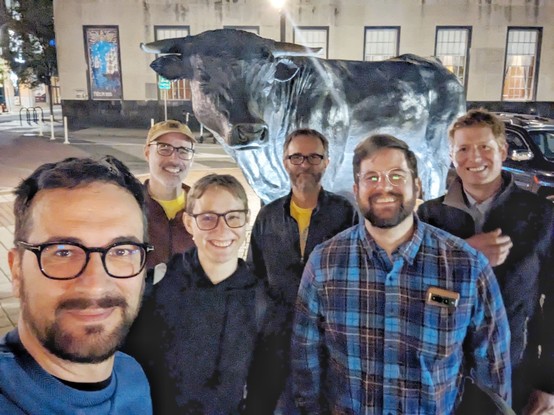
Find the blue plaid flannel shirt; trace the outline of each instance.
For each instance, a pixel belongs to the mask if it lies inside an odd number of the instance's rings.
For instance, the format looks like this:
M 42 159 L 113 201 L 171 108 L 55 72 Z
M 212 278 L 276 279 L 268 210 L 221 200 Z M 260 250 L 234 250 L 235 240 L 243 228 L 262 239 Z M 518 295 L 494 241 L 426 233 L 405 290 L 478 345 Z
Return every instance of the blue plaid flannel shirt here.
M 509 348 L 510 338 L 508 323 L 498 284 L 486 258 L 460 239 L 420 221 L 415 217 L 415 230 L 413 236 L 393 253 L 391 261 L 383 249 L 377 246 L 362 223 L 341 233 L 317 247 L 310 257 L 303 275 L 298 295 L 292 343 L 292 364 L 294 388 L 297 404 L 308 414 L 330 413 L 337 414 L 451 414 L 459 400 L 464 377 L 470 373 L 476 382 L 487 387 L 510 403 L 511 397 Z M 425 298 L 428 287 L 436 287 L 460 293 L 458 307 L 450 308 L 426 303 Z

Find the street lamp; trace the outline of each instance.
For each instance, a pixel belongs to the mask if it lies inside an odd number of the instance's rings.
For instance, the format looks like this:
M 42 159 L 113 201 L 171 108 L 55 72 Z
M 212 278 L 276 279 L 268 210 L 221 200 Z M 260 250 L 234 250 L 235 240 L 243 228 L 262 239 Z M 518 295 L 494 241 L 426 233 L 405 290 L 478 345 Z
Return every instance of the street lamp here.
M 273 7 L 279 10 L 280 14 L 280 41 L 283 42 L 286 40 L 286 12 L 285 10 L 286 0 L 270 0 L 271 3 Z

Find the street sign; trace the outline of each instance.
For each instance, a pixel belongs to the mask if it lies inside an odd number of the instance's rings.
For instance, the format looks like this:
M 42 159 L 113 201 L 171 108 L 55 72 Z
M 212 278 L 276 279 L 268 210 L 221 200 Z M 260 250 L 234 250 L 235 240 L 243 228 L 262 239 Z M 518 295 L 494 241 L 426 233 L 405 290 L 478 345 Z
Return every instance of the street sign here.
M 158 88 L 161 90 L 169 90 L 171 86 L 171 84 L 169 80 L 164 78 L 160 76 L 159 79 L 158 84 Z

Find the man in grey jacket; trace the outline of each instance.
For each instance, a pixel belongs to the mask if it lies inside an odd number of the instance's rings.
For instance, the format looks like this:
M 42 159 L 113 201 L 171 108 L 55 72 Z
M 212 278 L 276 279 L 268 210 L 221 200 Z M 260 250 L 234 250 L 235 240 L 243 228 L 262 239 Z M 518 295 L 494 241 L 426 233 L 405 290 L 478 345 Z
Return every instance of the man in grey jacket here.
M 455 122 L 449 133 L 452 159 L 458 175 L 444 196 L 424 203 L 417 212 L 422 220 L 464 239 L 472 246 L 485 254 L 491 264 L 499 282 L 510 325 L 513 399 L 513 407 L 518 414 L 541 414 L 554 407 L 554 335 L 552 329 L 554 322 L 554 278 L 552 272 L 554 268 L 554 208 L 546 199 L 517 187 L 511 174 L 502 171 L 502 164 L 508 155 L 503 121 L 484 109 L 470 111 Z M 466 392 L 460 409 L 464 413 L 488 413 L 470 384 L 466 382 Z

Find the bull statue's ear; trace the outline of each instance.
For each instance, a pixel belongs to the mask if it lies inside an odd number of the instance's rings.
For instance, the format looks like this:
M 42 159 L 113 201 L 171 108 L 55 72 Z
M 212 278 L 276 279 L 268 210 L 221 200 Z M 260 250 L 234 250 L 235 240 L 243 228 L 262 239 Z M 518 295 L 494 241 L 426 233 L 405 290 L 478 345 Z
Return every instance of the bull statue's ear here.
M 275 80 L 279 82 L 286 82 L 290 80 L 296 76 L 300 69 L 292 60 L 284 58 L 279 60 L 276 66 L 275 73 Z
M 170 80 L 179 79 L 193 79 L 193 71 L 188 58 L 183 60 L 180 55 L 174 54 L 176 55 L 164 55 L 159 57 L 150 64 L 151 68 L 157 73 L 165 78 Z

